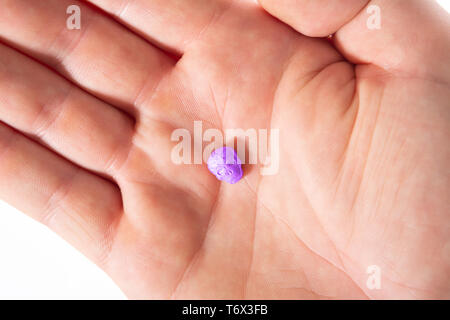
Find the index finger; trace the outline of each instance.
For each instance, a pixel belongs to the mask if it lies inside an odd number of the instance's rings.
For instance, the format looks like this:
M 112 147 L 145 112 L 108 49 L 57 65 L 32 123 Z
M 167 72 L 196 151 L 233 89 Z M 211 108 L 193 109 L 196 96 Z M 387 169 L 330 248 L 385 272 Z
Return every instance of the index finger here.
M 298 31 L 309 36 L 325 36 L 335 33 L 334 41 L 337 47 L 346 58 L 355 63 L 362 64 L 372 64 L 385 69 L 394 74 L 425 78 L 441 81 L 448 81 L 450 77 L 450 61 L 447 56 L 450 51 L 450 19 L 448 14 L 434 1 L 412 0 L 296 0 L 259 0 L 262 6 L 270 13 L 291 26 Z
M 183 1 L 177 0 L 87 0 L 90 2 L 114 16 L 123 23 L 151 42 L 166 50 L 180 54 L 182 54 L 190 42 L 194 40 L 209 26 L 214 23 L 221 14 L 226 11 L 231 4 L 233 0 L 187 0 Z

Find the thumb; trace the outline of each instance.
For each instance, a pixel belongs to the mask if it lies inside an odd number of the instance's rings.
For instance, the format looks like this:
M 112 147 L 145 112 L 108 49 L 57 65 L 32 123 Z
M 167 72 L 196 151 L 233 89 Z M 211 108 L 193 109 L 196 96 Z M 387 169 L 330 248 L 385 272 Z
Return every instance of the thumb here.
M 450 21 L 449 14 L 434 1 L 426 0 L 295 0 L 259 0 L 262 6 L 270 13 L 302 33 L 309 36 L 324 36 L 335 33 L 335 45 L 345 57 L 353 63 L 363 64 L 372 64 L 385 69 L 394 74 L 425 78 L 446 82 L 450 80 L 450 60 L 447 55 L 450 50 Z
M 288 24 L 301 33 L 307 36 L 314 37 L 324 37 L 334 33 L 354 17 L 366 6 L 369 0 L 258 0 L 262 7 L 274 16 Z

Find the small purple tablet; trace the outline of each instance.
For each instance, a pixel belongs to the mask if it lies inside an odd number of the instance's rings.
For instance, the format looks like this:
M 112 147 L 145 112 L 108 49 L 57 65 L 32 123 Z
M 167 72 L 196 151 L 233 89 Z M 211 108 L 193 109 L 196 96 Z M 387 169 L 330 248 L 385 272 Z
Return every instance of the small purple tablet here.
M 207 162 L 208 167 L 209 171 L 215 175 L 218 180 L 224 181 L 234 185 L 237 182 L 241 179 L 243 174 L 241 165 L 242 163 L 234 149 L 227 147 L 223 147 L 217 149 L 212 152 Z

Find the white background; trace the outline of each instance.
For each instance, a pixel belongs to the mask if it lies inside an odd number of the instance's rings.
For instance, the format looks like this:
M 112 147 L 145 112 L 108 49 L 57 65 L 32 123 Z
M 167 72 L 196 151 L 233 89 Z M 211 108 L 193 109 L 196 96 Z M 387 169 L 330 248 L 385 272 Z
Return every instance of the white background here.
M 99 268 L 45 227 L 39 224 L 0 200 L 0 299 L 122 299 L 126 298 L 120 290 Z M 443 5 L 450 13 L 450 0 L 438 0 Z

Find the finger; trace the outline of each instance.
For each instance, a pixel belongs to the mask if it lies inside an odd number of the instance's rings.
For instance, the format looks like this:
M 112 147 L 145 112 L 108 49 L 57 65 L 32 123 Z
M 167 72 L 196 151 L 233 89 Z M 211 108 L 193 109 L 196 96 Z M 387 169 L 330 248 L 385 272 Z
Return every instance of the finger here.
M 55 69 L 60 73 L 96 96 L 114 105 L 122 108 L 129 113 L 136 114 L 140 99 L 145 99 L 174 62 L 165 54 L 125 28 L 118 23 L 79 1 L 64 0 L 29 1 L 25 0 L 0 0 L 0 37 L 10 45 L 30 55 Z M 81 10 L 81 29 L 68 30 L 67 25 L 67 20 L 70 16 L 65 12 L 70 5 L 78 5 Z
M 121 215 L 122 209 L 120 193 L 117 187 L 105 180 L 79 168 L 8 127 L 0 123 L 0 198 L 52 229 L 88 257 L 101 266 L 105 266 L 114 236 L 114 232 L 117 222 Z
M 36 137 L 67 158 L 86 168 L 114 175 L 127 155 L 134 131 L 134 122 L 122 112 L 91 96 L 57 75 L 50 70 L 12 49 L 0 44 L 0 120 L 19 130 Z
M 267 11 L 283 21 L 289 24 L 300 32 L 312 36 L 324 36 L 336 32 L 335 39 L 335 44 L 345 57 L 355 63 L 368 63 L 373 64 L 397 74 L 444 80 L 448 80 L 450 72 L 450 62 L 447 55 L 450 50 L 450 21 L 447 13 L 434 1 L 410 0 L 345 0 L 322 0 L 318 1 L 300 0 L 283 0 L 282 2 L 273 0 L 258 0 Z M 325 1 L 328 6 L 323 6 Z
M 186 1 L 172 0 L 87 0 L 114 16 L 123 23 L 129 26 L 147 39 L 172 52 L 182 53 L 188 45 L 210 26 L 225 12 L 232 2 L 231 0 L 192 0 Z
M 281 0 L 258 0 L 262 7 L 270 13 L 284 22 L 288 24 L 301 33 L 308 36 L 315 37 L 324 37 L 334 33 L 340 28 L 354 17 L 359 11 L 365 7 L 369 0 Z
M 351 21 L 336 33 L 336 45 L 346 57 L 357 63 L 370 63 L 402 76 L 409 76 L 447 82 L 450 78 L 450 60 L 448 56 L 450 49 L 450 16 L 434 1 L 410 0 L 372 0 L 367 8 L 362 11 Z M 374 19 L 379 11 L 380 23 L 380 29 L 372 29 L 377 26 Z

